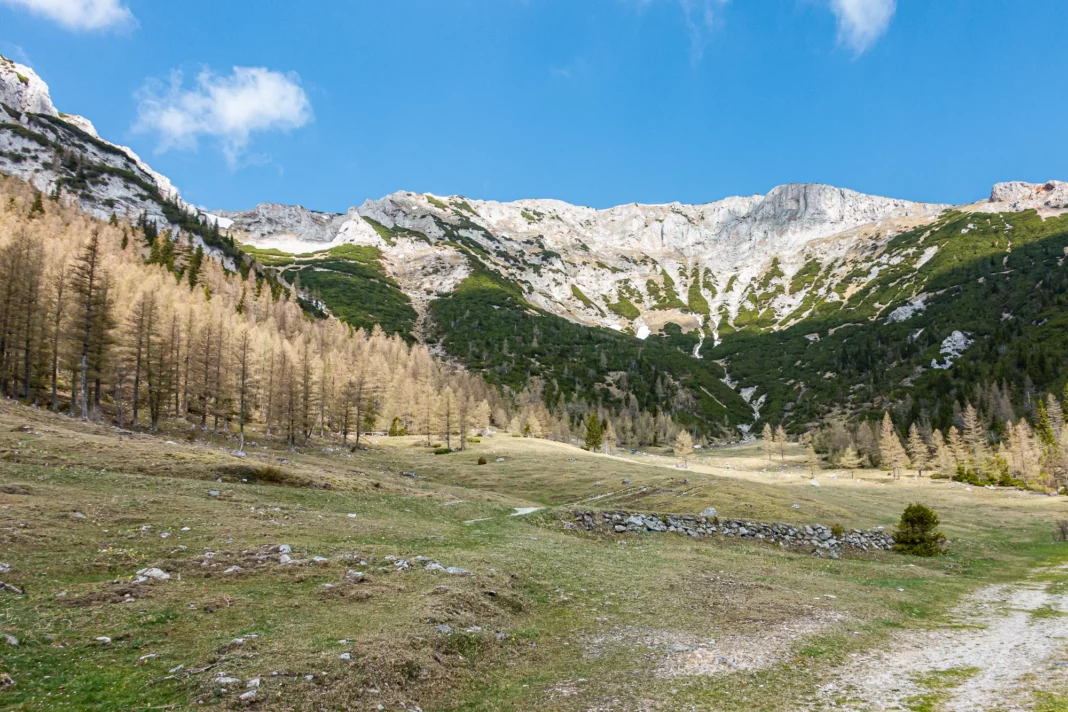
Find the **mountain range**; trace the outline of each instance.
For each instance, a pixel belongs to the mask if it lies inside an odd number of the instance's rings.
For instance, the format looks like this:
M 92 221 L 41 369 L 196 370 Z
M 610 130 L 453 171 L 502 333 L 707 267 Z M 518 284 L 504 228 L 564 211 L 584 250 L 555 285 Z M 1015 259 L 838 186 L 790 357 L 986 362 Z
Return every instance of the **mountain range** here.
M 785 422 L 798 429 L 837 414 L 856 415 L 893 407 L 905 422 L 923 420 L 943 428 L 964 403 L 986 398 L 992 384 L 1025 410 L 1033 393 L 1063 385 L 1068 182 L 999 182 L 987 198 L 959 207 L 878 197 L 820 184 L 787 184 L 757 195 L 700 204 L 624 205 L 602 210 L 539 198 L 505 203 L 401 191 L 337 214 L 267 203 L 245 211 L 201 210 L 184 202 L 176 188 L 129 149 L 100 139 L 89 120 L 55 110 L 44 82 L 29 68 L 0 57 L 0 169 L 100 216 L 147 222 L 185 234 L 231 270 L 248 263 L 294 289 L 312 318 L 335 316 L 358 328 L 379 328 L 427 343 L 519 397 L 539 398 L 551 409 L 582 401 L 612 411 L 667 413 L 707 436 L 738 437 L 762 422 Z

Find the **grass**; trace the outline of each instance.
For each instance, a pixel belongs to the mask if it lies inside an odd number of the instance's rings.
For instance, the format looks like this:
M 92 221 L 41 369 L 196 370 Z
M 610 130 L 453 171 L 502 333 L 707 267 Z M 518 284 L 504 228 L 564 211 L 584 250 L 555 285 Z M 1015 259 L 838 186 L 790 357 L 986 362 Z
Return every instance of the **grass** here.
M 918 677 L 915 681 L 920 687 L 924 688 L 924 692 L 905 701 L 907 709 L 917 712 L 935 712 L 938 708 L 939 704 L 952 689 L 958 687 L 979 672 L 977 668 L 953 668 L 924 674 Z
M 234 441 L 167 421 L 161 436 L 129 435 L 4 402 L 0 406 L 0 556 L 12 569 L 2 580 L 26 587 L 29 595 L 0 594 L 0 630 L 18 637 L 21 644 L 0 656 L 0 666 L 17 684 L 0 692 L 0 705 L 10 709 L 240 708 L 241 686 L 215 684 L 219 671 L 244 680 L 261 677 L 260 704 L 265 709 L 399 707 L 451 710 L 635 708 L 656 703 L 675 708 L 792 710 L 814 692 L 826 670 L 886 641 L 890 633 L 938 621 L 963 594 L 987 583 L 1018 578 L 1036 563 L 1066 558 L 1049 534 L 1058 500 L 1012 492 L 972 491 L 944 482 L 892 483 L 880 473 L 859 470 L 857 480 L 832 480 L 826 471 L 817 490 L 799 473 L 804 453 L 792 449 L 782 467 L 769 467 L 755 447 L 702 451 L 688 470 L 678 470 L 667 452 L 612 457 L 526 438 L 485 437 L 467 451 L 436 458 L 419 438 L 371 438 L 368 450 L 352 453 L 320 440 L 291 452 L 269 444 L 253 429 L 244 460 L 230 454 Z M 892 554 L 849 555 L 832 562 L 753 543 L 681 539 L 670 535 L 602 537 L 565 529 L 571 506 L 689 512 L 716 505 L 722 516 L 866 527 L 893 523 L 906 502 L 920 496 L 938 510 L 953 543 L 950 556 L 918 561 Z M 672 641 L 744 640 L 799 620 L 827 622 L 797 642 L 781 661 L 758 670 L 725 675 L 665 677 Z M 468 576 L 395 569 L 386 556 L 423 556 L 471 571 Z M 158 565 L 173 576 L 169 581 L 133 584 L 137 569 Z M 281 565 L 273 548 L 284 542 L 302 564 Z M 508 517 L 513 507 L 548 506 L 526 517 Z M 365 573 L 364 583 L 345 576 L 349 568 Z

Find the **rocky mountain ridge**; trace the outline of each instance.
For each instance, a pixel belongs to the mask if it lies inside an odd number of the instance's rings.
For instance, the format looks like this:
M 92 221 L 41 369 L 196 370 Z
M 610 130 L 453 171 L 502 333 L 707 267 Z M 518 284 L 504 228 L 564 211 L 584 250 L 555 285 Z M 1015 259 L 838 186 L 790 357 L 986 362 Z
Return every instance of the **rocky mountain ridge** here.
M 528 302 L 567 319 L 647 336 L 671 322 L 714 338 L 760 317 L 773 329 L 795 322 L 820 301 L 839 298 L 844 278 L 856 289 L 878 273 L 879 251 L 895 234 L 932 221 L 951 206 L 885 198 L 820 184 L 789 184 L 774 188 L 765 196 L 732 197 L 702 205 L 622 205 L 602 211 L 554 200 L 522 200 L 508 203 L 400 192 L 349 209 L 345 214 L 318 213 L 296 206 L 260 205 L 250 211 L 218 213 L 248 244 L 300 255 L 342 244 L 370 245 L 382 251 L 384 265 L 418 306 L 442 291 L 451 291 L 472 272 L 463 250 L 472 250 L 480 261 L 520 285 Z M 989 210 L 1040 208 L 1055 212 L 1068 202 L 1068 184 L 1053 181 L 1045 184 L 1007 183 L 993 186 Z M 817 284 L 806 284 L 805 271 L 830 272 Z M 854 275 L 857 266 L 873 260 L 865 275 Z M 984 210 L 980 202 L 968 209 Z

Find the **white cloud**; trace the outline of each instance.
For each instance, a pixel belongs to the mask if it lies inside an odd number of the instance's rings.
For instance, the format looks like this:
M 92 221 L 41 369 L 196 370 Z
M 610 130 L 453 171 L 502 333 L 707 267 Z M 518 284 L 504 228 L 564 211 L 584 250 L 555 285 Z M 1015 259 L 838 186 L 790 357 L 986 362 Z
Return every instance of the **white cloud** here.
M 0 0 L 0 4 L 22 8 L 52 20 L 71 30 L 97 30 L 130 26 L 136 23 L 134 16 L 121 0 Z
M 719 9 L 730 0 L 678 0 L 683 12 L 690 38 L 691 46 L 691 61 L 695 64 L 699 62 L 710 39 L 711 34 L 715 29 L 719 21 Z
M 134 130 L 158 133 L 160 152 L 173 149 L 196 150 L 199 137 L 210 137 L 218 140 L 229 164 L 233 169 L 248 146 L 252 133 L 273 130 L 290 130 L 306 125 L 312 118 L 311 106 L 296 74 L 285 74 L 258 67 L 234 67 L 231 76 L 219 76 L 206 69 L 197 76 L 195 89 L 184 89 L 182 72 L 172 72 L 169 85 L 151 80 L 139 93 L 138 121 Z
M 896 0 L 830 0 L 830 6 L 837 19 L 839 41 L 850 47 L 856 55 L 862 54 L 886 31 L 896 10 Z

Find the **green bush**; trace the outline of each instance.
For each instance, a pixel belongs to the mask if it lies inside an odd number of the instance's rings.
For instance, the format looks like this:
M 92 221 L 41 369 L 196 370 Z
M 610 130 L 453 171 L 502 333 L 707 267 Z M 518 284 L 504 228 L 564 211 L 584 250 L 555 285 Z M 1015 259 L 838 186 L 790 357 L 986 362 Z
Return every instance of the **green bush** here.
M 842 525 L 836 523 L 831 527 L 831 531 L 835 538 L 839 538 L 840 539 L 843 535 L 844 531 Z
M 943 553 L 942 545 L 945 540 L 945 536 L 936 530 L 939 525 L 939 517 L 932 509 L 923 504 L 914 503 L 907 506 L 901 517 L 897 530 L 894 534 L 894 550 L 901 553 L 919 556 L 933 556 Z
M 435 455 L 440 455 L 449 454 L 453 451 L 450 448 L 440 447 L 433 451 Z

